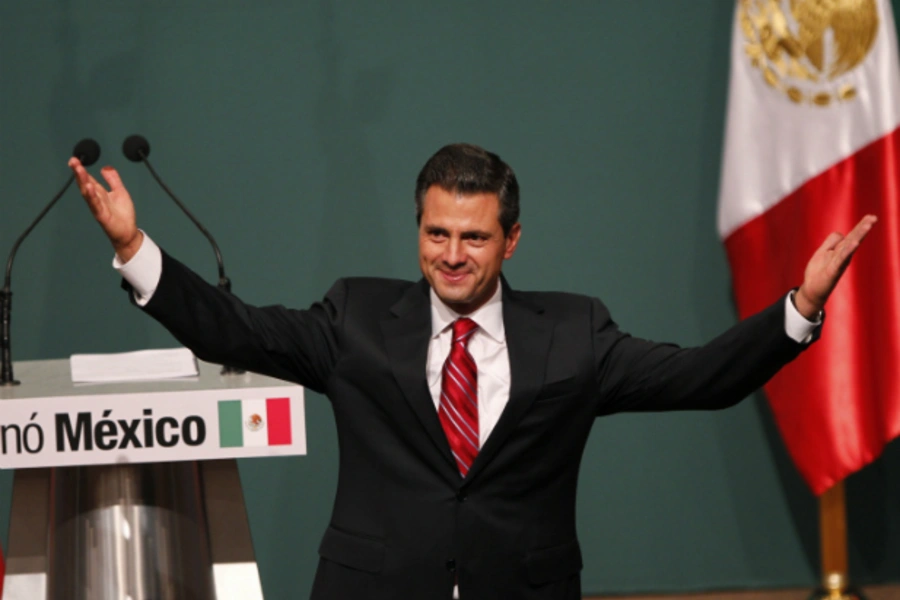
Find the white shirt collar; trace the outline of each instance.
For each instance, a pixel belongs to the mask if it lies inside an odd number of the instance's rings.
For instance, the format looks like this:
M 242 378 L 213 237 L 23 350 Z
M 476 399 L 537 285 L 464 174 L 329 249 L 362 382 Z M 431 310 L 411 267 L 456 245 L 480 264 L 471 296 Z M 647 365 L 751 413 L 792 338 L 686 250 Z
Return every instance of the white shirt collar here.
M 505 343 L 505 333 L 502 310 L 502 284 L 498 283 L 496 291 L 486 303 L 472 313 L 466 316 L 474 321 L 484 333 L 499 343 Z M 449 327 L 457 319 L 462 316 L 447 306 L 437 295 L 433 288 L 430 289 L 432 332 L 432 339 L 438 336 Z

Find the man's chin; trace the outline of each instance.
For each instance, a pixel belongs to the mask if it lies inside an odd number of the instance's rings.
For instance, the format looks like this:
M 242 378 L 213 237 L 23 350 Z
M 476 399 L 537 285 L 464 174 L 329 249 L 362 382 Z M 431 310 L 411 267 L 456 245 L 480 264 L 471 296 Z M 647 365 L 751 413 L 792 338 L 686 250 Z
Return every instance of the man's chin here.
M 468 295 L 461 293 L 448 293 L 444 290 L 436 290 L 438 298 L 442 300 L 446 304 L 450 305 L 457 304 L 464 304 L 470 301 L 470 299 Z
M 441 301 L 452 308 L 452 307 L 460 305 L 465 305 L 471 302 L 471 297 L 467 290 L 456 290 L 443 286 L 440 288 L 435 288 L 436 294 Z

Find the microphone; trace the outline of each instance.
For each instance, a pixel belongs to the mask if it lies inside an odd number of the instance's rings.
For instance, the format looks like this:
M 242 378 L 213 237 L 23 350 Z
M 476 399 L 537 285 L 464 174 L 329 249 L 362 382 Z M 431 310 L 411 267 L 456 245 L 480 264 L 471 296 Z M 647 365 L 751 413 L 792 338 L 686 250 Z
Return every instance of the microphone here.
M 176 196 L 161 179 L 153 168 L 148 159 L 150 148 L 149 142 L 142 135 L 134 134 L 125 139 L 122 147 L 123 153 L 127 159 L 133 162 L 143 162 L 159 185 L 210 242 L 216 257 L 219 278 L 218 287 L 225 291 L 231 291 L 231 283 L 225 274 L 223 261 L 219 247 L 210 233 Z
M 21 383 L 13 378 L 10 342 L 11 302 L 11 272 L 14 258 L 19 247 L 27 236 L 52 208 L 74 181 L 73 173 L 60 190 L 19 237 L 14 244 L 8 258 L 6 266 L 4 285 L 0 292 L 0 386 L 13 386 Z M 100 146 L 94 139 L 86 138 L 76 143 L 71 155 L 78 158 L 85 167 L 93 165 L 100 158 Z
M 231 282 L 225 273 L 223 259 L 218 245 L 210 233 L 176 196 L 162 180 L 149 162 L 150 146 L 146 138 L 138 134 L 134 134 L 125 139 L 122 146 L 122 150 L 125 157 L 132 162 L 142 162 L 147 168 L 158 184 L 209 241 L 215 254 L 218 270 L 218 281 L 217 286 L 221 291 L 231 292 Z M 246 371 L 225 365 L 220 374 L 241 374 Z

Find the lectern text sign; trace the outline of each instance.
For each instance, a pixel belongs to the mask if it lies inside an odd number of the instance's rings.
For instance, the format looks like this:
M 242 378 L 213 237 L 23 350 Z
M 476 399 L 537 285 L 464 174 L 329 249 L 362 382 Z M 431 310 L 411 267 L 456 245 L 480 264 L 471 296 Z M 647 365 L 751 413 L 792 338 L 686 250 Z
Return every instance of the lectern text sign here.
M 55 466 L 175 461 L 306 454 L 303 387 L 292 386 L 150 393 L 102 394 L 102 385 L 95 396 L 46 397 L 3 401 L 0 416 L 0 468 L 21 468 Z

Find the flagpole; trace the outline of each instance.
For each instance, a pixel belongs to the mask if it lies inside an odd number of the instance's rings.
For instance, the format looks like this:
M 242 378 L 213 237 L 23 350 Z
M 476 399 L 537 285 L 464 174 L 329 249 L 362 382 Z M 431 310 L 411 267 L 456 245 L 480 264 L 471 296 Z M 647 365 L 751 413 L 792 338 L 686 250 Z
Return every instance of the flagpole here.
M 844 483 L 842 480 L 823 493 L 819 499 L 822 587 L 813 592 L 810 599 L 845 600 L 865 600 L 864 596 L 849 584 L 848 569 L 847 545 L 846 509 Z

